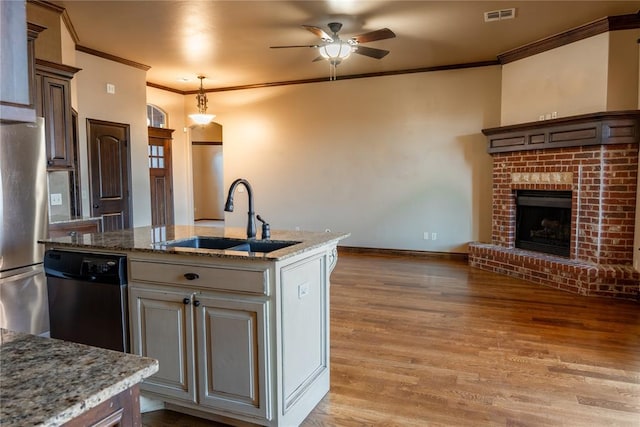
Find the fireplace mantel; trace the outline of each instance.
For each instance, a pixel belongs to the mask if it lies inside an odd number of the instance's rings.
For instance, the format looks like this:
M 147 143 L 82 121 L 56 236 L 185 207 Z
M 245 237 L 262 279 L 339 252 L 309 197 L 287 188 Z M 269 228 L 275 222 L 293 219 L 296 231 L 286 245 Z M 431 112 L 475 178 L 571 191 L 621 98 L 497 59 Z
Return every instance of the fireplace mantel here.
M 582 295 L 595 295 L 640 300 L 640 273 L 633 269 L 633 261 L 640 133 L 640 110 L 588 114 L 482 130 L 488 141 L 488 151 L 493 157 L 492 236 L 490 243 L 473 242 L 469 246 L 469 262 L 471 266 L 513 276 Z M 516 193 L 522 190 L 571 191 L 571 231 L 569 257 L 516 248 Z
M 492 128 L 481 130 L 488 138 L 488 153 L 494 153 L 569 147 L 617 144 L 638 143 L 640 128 L 640 110 L 605 112 L 587 114 Z

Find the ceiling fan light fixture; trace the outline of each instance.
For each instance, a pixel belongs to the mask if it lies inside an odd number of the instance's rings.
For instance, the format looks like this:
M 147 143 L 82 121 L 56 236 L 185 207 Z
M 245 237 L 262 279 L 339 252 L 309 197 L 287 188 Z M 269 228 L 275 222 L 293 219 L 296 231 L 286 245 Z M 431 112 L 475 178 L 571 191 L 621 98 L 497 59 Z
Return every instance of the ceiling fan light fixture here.
M 337 40 L 326 44 L 320 47 L 319 50 L 320 55 L 326 59 L 331 60 L 339 60 L 338 62 L 347 58 L 348 58 L 353 50 L 353 46 L 349 43 L 341 40 Z
M 211 122 L 215 117 L 215 115 L 209 114 L 206 113 L 208 100 L 203 88 L 203 84 L 202 82 L 205 77 L 203 76 L 198 76 L 198 79 L 200 79 L 200 88 L 196 98 L 198 110 L 198 113 L 190 114 L 189 117 L 197 124 L 201 125 L 205 125 Z

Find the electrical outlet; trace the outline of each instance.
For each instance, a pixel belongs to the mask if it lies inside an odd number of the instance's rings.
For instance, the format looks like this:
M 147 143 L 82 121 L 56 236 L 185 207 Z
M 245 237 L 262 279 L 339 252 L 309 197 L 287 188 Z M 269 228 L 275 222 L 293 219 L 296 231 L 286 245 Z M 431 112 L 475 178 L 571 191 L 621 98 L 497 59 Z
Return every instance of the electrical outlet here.
M 62 205 L 62 194 L 60 193 L 54 193 L 50 195 L 50 202 L 51 206 L 58 206 Z
M 431 235 L 431 240 L 435 240 L 433 241 L 437 240 L 438 236 L 436 232 L 432 232 Z
M 425 240 L 429 240 L 429 232 L 427 232 L 425 231 L 423 235 L 423 239 Z
M 106 92 L 109 94 L 115 94 L 115 85 L 110 83 L 107 83 L 106 86 Z
M 555 111 L 551 113 L 551 118 L 555 119 L 556 118 L 558 117 L 558 113 Z
M 298 299 L 302 299 L 304 297 L 309 294 L 310 289 L 309 288 L 309 284 L 310 283 L 306 282 L 299 285 L 298 286 Z

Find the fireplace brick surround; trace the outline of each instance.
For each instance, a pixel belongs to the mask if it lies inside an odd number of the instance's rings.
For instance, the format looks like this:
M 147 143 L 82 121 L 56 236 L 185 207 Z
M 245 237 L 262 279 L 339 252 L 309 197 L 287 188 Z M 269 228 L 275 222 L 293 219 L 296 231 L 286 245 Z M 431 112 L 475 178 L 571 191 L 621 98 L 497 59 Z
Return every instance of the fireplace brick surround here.
M 598 113 L 482 130 L 488 139 L 488 151 L 493 157 L 492 243 L 470 243 L 469 248 L 469 264 L 474 267 L 527 280 L 585 296 L 604 296 L 636 300 L 640 299 L 640 273 L 633 269 L 634 240 L 640 132 L 640 111 L 629 111 Z M 515 248 L 516 207 L 515 190 L 551 190 L 572 192 L 570 253 L 569 258 Z

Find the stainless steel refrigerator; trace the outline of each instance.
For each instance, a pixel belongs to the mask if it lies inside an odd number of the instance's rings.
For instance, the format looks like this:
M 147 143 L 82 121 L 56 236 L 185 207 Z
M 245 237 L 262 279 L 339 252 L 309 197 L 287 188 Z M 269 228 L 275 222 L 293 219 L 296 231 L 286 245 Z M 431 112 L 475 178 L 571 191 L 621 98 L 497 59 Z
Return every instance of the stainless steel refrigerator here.
M 17 331 L 39 334 L 46 333 L 49 329 L 49 322 L 46 281 L 43 269 L 44 246 L 37 243 L 39 239 L 46 237 L 48 224 L 48 199 L 44 123 L 44 119 L 38 118 L 36 123 L 0 124 L 0 321 L 0 327 Z

